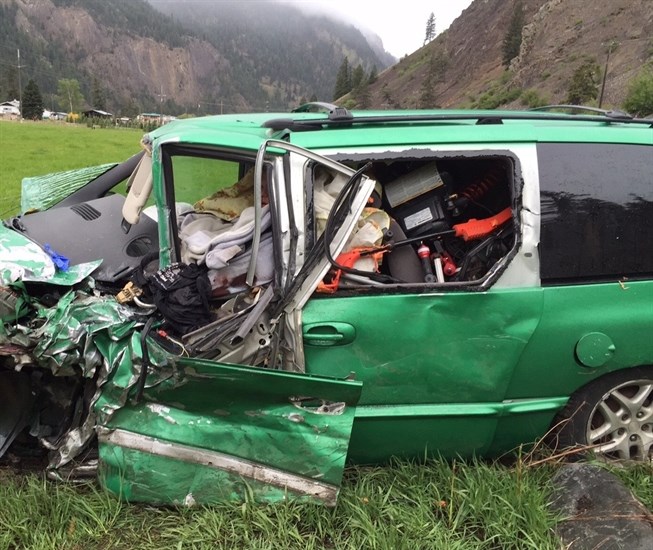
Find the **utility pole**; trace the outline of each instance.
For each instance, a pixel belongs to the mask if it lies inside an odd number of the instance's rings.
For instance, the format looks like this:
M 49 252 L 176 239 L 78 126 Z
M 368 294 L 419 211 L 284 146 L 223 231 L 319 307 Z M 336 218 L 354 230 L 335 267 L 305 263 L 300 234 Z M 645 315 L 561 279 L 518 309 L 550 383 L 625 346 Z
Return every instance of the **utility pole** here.
M 610 55 L 613 49 L 616 45 L 615 41 L 611 41 L 609 45 L 605 62 L 600 93 L 598 105 L 598 109 L 602 107 L 603 100 L 606 81 L 607 75 L 609 69 L 609 65 Z
M 162 111 L 163 101 L 166 96 L 163 92 L 162 90 L 162 86 L 161 84 L 159 96 L 160 104 L 160 127 L 163 123 L 163 115 Z
M 21 121 L 22 119 L 22 111 L 23 107 L 22 100 L 22 96 L 21 73 L 21 67 L 22 67 L 20 63 L 20 51 L 21 50 L 17 49 L 17 66 L 18 74 L 19 96 L 19 114 Z

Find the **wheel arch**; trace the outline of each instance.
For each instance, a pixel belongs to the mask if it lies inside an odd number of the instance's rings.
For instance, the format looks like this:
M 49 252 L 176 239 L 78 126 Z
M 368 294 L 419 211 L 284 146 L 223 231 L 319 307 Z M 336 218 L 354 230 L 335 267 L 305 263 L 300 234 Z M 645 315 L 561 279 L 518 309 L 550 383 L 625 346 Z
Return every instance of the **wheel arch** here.
M 555 415 L 548 432 L 547 442 L 551 448 L 558 449 L 576 447 L 587 447 L 589 442 L 585 441 L 579 441 L 581 435 L 586 431 L 590 416 L 596 409 L 599 403 L 620 387 L 626 386 L 632 381 L 650 380 L 653 385 L 653 364 L 644 364 L 635 366 L 622 368 L 607 372 L 578 387 L 571 395 L 565 406 Z M 648 400 L 650 404 L 650 395 Z

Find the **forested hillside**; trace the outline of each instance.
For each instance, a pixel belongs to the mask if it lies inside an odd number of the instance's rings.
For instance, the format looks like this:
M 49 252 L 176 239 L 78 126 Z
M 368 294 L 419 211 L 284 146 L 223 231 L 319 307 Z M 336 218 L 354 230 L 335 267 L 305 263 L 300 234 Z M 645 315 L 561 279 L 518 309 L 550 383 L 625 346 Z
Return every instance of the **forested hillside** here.
M 393 63 L 394 59 L 388 54 L 382 55 L 373 49 L 362 34 L 355 28 L 324 16 L 307 16 L 292 6 L 275 2 L 228 2 L 220 3 L 191 0 L 147 0 L 155 7 L 196 32 L 224 54 L 233 70 L 233 83 L 237 89 L 256 89 L 262 85 L 259 101 L 286 105 L 303 97 L 308 100 L 311 95 L 322 100 L 331 99 L 336 73 L 345 55 L 353 68 L 359 65 L 369 73 L 375 66 L 377 71 Z M 216 75 L 217 82 L 221 75 Z
M 272 0 L 253 3 L 189 0 L 0 0 L 0 102 L 17 96 L 19 68 L 23 87 L 33 78 L 41 90 L 46 108 L 68 110 L 68 102 L 61 100 L 60 80 L 78 80 L 86 107 L 103 107 L 117 114 L 131 115 L 145 111 L 198 114 L 260 110 L 287 110 L 308 99 L 331 101 L 337 94 L 339 103 L 351 108 L 431 108 L 436 107 L 517 108 L 556 103 L 579 103 L 625 109 L 628 90 L 637 78 L 653 80 L 653 0 L 474 0 L 451 27 L 399 62 L 378 48 L 378 40 L 366 40 L 355 27 L 323 16 L 303 14 L 292 6 Z
M 41 89 L 46 107 L 66 110 L 58 85 L 61 79 L 78 81 L 87 107 L 99 107 L 93 99 L 102 98 L 103 107 L 117 114 L 132 115 L 142 111 L 161 111 L 173 114 L 285 109 L 296 105 L 303 99 L 331 97 L 338 68 L 345 56 L 368 71 L 375 67 L 380 71 L 393 60 L 388 54 L 378 56 L 356 28 L 326 18 L 306 15 L 287 5 L 277 4 L 254 8 L 246 2 L 234 3 L 196 2 L 182 5 L 183 9 L 172 17 L 155 8 L 167 11 L 172 3 L 138 0 L 0 0 L 0 102 L 17 96 L 19 64 L 23 85 L 32 78 Z

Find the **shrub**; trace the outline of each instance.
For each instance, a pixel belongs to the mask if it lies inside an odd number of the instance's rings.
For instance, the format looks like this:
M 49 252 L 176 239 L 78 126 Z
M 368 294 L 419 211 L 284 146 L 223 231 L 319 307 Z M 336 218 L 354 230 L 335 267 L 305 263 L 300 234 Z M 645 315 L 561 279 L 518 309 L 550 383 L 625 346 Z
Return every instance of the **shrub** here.
M 477 100 L 473 102 L 473 108 L 482 109 L 487 109 L 492 110 L 509 103 L 519 98 L 522 94 L 522 90 L 519 88 L 502 88 L 494 86 L 480 96 Z
M 598 86 L 600 73 L 600 69 L 596 61 L 589 59 L 579 66 L 573 74 L 569 86 L 567 100 L 568 104 L 581 105 L 585 104 L 591 100 L 596 99 L 598 94 Z
M 644 116 L 653 115 L 653 70 L 649 68 L 641 71 L 635 78 L 630 81 L 626 98 L 623 104 L 623 108 L 628 112 L 636 116 Z
M 546 99 L 541 96 L 537 90 L 529 89 L 524 91 L 521 95 L 520 99 L 522 104 L 530 108 L 535 108 L 543 106 L 549 103 Z

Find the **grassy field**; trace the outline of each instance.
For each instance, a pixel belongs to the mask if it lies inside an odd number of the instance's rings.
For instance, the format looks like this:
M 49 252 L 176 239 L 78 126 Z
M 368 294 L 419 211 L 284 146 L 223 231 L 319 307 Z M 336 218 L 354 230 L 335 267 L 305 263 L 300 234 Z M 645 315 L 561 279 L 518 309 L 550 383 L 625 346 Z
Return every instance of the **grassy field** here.
M 17 212 L 20 205 L 20 186 L 23 178 L 124 160 L 140 150 L 139 142 L 143 131 L 125 128 L 107 129 L 93 129 L 85 126 L 51 122 L 21 122 L 0 120 L 0 214 L 1 219 Z
M 125 504 L 105 493 L 95 485 L 74 486 L 45 481 L 41 474 L 20 474 L 8 467 L 0 470 L 0 549 L 59 549 L 86 550 L 112 548 L 136 549 L 241 548 L 315 549 L 322 548 L 349 549 L 562 549 L 553 531 L 556 519 L 547 507 L 551 492 L 549 481 L 556 465 L 545 462 L 539 465 L 517 459 L 510 463 L 430 461 L 424 464 L 398 462 L 383 468 L 348 468 L 337 508 L 333 509 L 297 503 L 263 506 L 251 503 L 177 509 Z M 0 166 L 0 210 L 5 215 L 18 209 L 20 181 L 23 177 L 121 160 L 138 151 L 140 132 L 132 130 L 110 130 L 53 124 L 0 122 L 0 145 L 3 154 Z M 649 507 L 653 509 L 653 470 L 650 463 L 637 467 L 614 470 Z
M 102 128 L 94 129 L 81 125 L 60 123 L 0 121 L 0 149 L 3 155 L 0 167 L 0 219 L 19 213 L 20 204 L 21 182 L 23 178 L 122 161 L 141 150 L 139 142 L 144 131 L 126 128 Z M 177 157 L 174 167 L 177 194 L 177 200 L 191 202 L 210 194 L 222 185 L 230 185 L 238 179 L 238 164 Z

